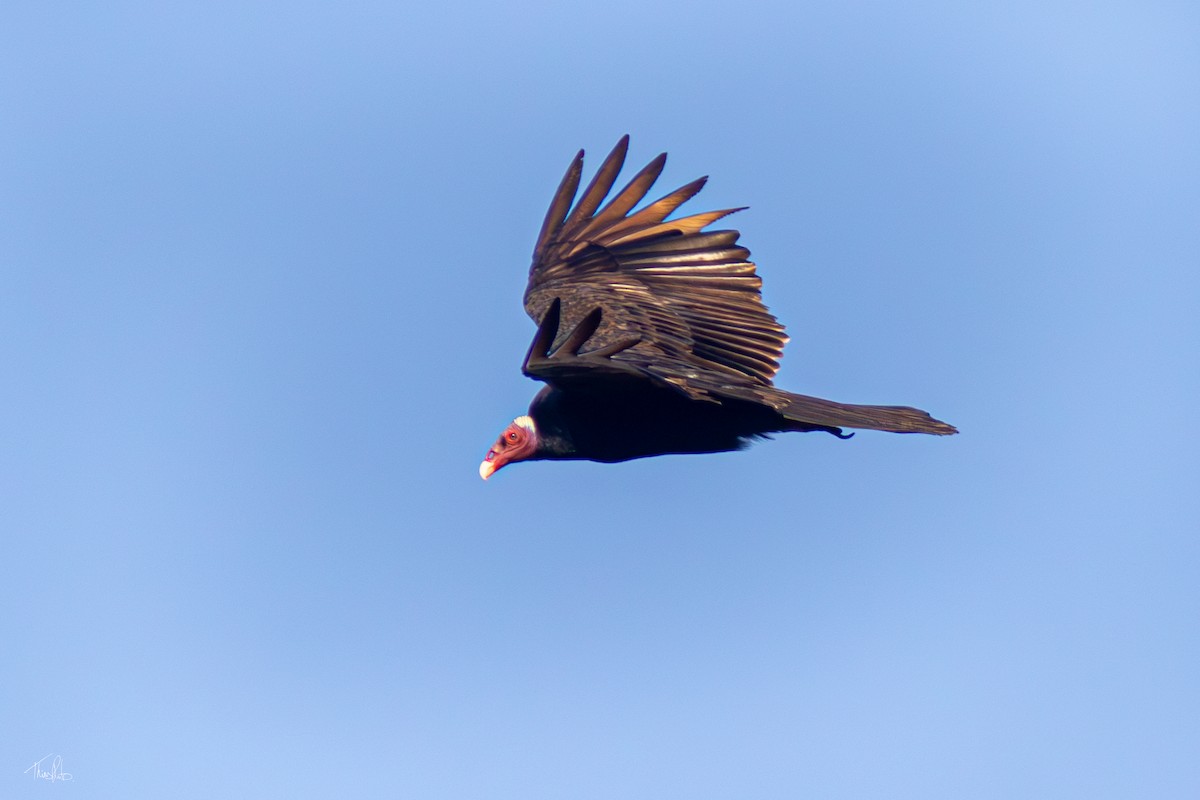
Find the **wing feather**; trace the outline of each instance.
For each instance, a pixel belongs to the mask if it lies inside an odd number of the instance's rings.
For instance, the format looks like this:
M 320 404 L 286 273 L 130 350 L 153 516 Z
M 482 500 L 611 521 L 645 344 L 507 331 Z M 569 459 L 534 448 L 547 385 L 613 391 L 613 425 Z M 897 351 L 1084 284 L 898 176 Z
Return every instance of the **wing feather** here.
M 629 183 L 593 217 L 589 220 L 581 233 L 581 237 L 590 238 L 607 231 L 614 225 L 625 219 L 628 212 L 643 199 L 661 174 L 666 162 L 666 154 L 662 153 L 639 171 Z
M 667 218 L 705 186 L 706 178 L 697 179 L 634 211 L 645 198 L 664 169 L 666 154 L 654 158 L 604 205 L 624 163 L 628 148 L 627 135 L 614 147 L 572 208 L 582 172 L 582 153 L 572 162 L 555 195 L 536 245 L 525 297 L 526 310 L 539 324 L 555 300 L 560 301 L 562 320 L 556 348 L 597 308 L 602 310 L 601 321 L 587 343 L 589 353 L 612 347 L 611 366 L 596 371 L 597 381 L 624 370 L 701 399 L 715 400 L 735 389 L 743 395 L 772 385 L 787 338 L 782 327 L 761 301 L 761 281 L 736 230 L 704 231 L 710 224 L 742 208 L 703 212 L 672 219 Z M 569 371 L 558 365 L 554 375 L 539 376 L 552 381 Z M 568 372 L 577 381 L 579 369 Z
M 564 233 L 568 236 L 573 235 L 581 222 L 586 222 L 596 211 L 611 190 L 624 163 L 628 151 L 629 135 L 624 135 L 606 158 L 584 192 L 580 200 L 563 225 Z
M 674 191 L 610 226 L 605 232 L 604 239 L 598 242 L 602 244 L 618 244 L 625 231 L 634 231 L 639 238 L 645 238 L 647 229 L 661 222 L 672 212 L 702 189 L 708 178 L 700 178 Z
M 661 223 L 627 235 L 614 237 L 612 241 L 602 243 L 616 245 L 670 233 L 693 234 L 698 233 L 706 226 L 728 215 L 744 209 L 744 208 L 727 209 L 697 214 Z
M 584 150 L 579 150 L 560 183 L 550 207 L 547 212 L 537 239 L 534 256 L 535 260 L 541 258 L 547 245 L 553 238 L 556 232 L 563 226 L 564 220 L 576 193 L 582 172 Z

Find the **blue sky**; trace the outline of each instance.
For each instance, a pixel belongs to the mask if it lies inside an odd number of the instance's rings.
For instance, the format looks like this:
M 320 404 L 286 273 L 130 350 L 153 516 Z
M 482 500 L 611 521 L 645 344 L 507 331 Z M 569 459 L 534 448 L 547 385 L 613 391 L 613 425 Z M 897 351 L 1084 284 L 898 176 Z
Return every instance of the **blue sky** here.
M 824 3 L 388 4 L 114 3 L 78 8 L 10 1 L 0 14 L 0 543 L 0 709 L 0 794 L 6 797 L 755 798 L 1180 797 L 1200 794 L 1200 502 L 1197 497 L 1200 204 L 1200 15 L 1191 3 Z M 596 464 L 517 464 L 484 485 L 475 469 L 488 445 L 538 388 L 518 373 L 533 327 L 519 303 L 532 244 L 553 189 L 577 147 L 588 149 L 588 170 L 627 132 L 634 167 L 669 150 L 662 192 L 706 173 L 712 180 L 689 209 L 751 205 L 734 219 L 765 278 L 765 299 L 792 334 L 779 385 L 848 402 L 915 404 L 961 427 L 958 438 L 790 435 L 737 454 Z M 73 781 L 53 786 L 23 770 L 52 753 Z

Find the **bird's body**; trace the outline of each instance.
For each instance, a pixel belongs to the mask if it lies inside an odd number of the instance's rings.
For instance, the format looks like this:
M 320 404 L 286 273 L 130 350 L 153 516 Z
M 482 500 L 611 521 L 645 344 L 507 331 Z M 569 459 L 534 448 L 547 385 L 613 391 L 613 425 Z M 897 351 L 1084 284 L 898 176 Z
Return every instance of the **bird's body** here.
M 540 326 L 522 368 L 526 375 L 549 384 L 532 401 L 529 412 L 508 426 L 479 467 L 484 479 L 509 462 L 544 459 L 614 462 L 665 454 L 710 453 L 740 449 L 754 439 L 786 431 L 825 431 L 848 439 L 841 427 L 940 434 L 955 434 L 955 428 L 910 407 L 850 405 L 786 392 L 772 385 L 786 338 L 784 330 L 761 302 L 760 281 L 736 230 L 703 231 L 709 224 L 738 209 L 709 212 L 666 221 L 667 215 L 702 188 L 705 178 L 695 181 L 632 213 L 661 171 L 666 155 L 659 156 L 601 209 L 623 163 L 629 137 L 621 139 L 573 208 L 581 173 L 583 152 L 578 154 L 560 185 L 538 238 L 525 297 L 526 310 Z
M 582 459 L 608 463 L 664 454 L 694 454 L 730 451 L 744 447 L 750 439 L 780 430 L 782 419 L 759 406 L 735 401 L 728 404 L 696 403 L 671 390 L 651 389 L 647 392 L 597 396 L 591 393 L 566 391 L 547 386 L 538 394 L 530 405 L 529 414 L 543 440 L 543 458 Z

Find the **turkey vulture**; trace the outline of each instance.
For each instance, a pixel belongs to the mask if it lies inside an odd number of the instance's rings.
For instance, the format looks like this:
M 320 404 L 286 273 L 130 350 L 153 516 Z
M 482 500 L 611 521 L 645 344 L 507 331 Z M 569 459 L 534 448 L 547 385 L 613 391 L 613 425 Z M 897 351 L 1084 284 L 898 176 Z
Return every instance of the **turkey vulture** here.
M 616 462 L 655 455 L 733 451 L 777 431 L 823 431 L 845 439 L 844 427 L 906 433 L 955 434 L 956 428 L 911 407 L 852 405 L 785 392 L 772 384 L 786 340 L 783 327 L 761 302 L 760 281 L 736 230 L 703 230 L 737 208 L 665 219 L 704 186 L 706 177 L 694 181 L 631 213 L 661 174 L 667 155 L 657 156 L 602 208 L 624 162 L 629 143 L 625 135 L 608 156 L 576 204 L 584 153 L 577 153 L 556 192 L 536 242 L 524 300 L 525 310 L 539 326 L 521 369 L 526 376 L 546 383 L 524 414 L 507 426 L 479 466 L 482 479 L 511 462 L 546 459 Z

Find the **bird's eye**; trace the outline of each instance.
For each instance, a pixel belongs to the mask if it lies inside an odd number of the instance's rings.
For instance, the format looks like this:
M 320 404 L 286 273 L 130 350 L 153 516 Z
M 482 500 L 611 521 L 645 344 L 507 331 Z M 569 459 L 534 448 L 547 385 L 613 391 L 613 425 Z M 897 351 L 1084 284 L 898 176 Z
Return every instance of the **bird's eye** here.
M 518 439 L 518 434 L 514 431 L 509 431 L 506 435 L 507 441 L 511 443 L 516 443 Z

